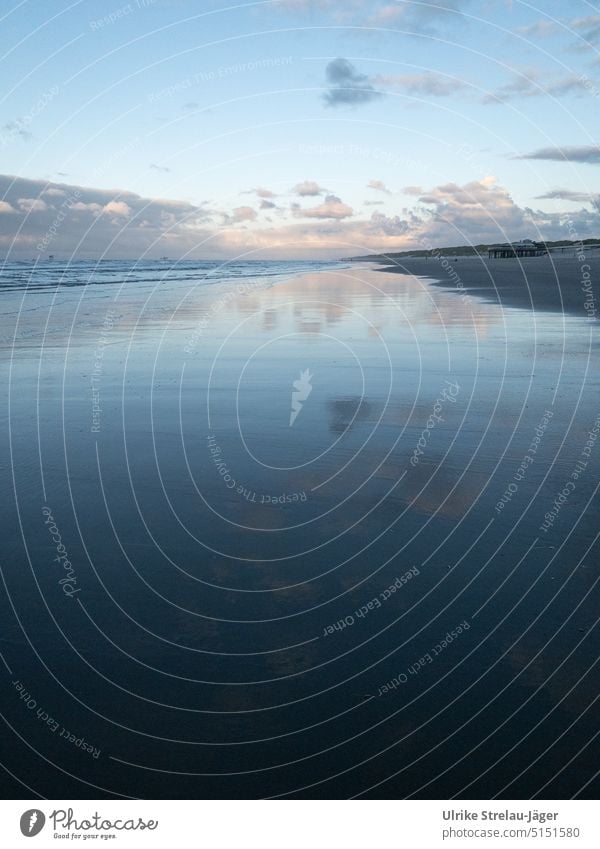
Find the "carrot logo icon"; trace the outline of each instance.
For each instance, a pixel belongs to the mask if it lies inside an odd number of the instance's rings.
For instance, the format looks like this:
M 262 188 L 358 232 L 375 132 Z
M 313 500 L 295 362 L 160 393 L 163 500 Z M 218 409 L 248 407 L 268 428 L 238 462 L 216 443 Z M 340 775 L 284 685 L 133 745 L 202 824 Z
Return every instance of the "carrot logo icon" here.
M 293 381 L 293 386 L 295 391 L 292 392 L 291 407 L 289 426 L 293 425 L 303 406 L 303 402 L 307 400 L 313 388 L 310 382 L 313 375 L 310 374 L 309 369 L 300 372 L 300 379 Z
M 33 837 L 40 833 L 44 826 L 45 822 L 45 815 L 40 809 L 30 809 L 23 813 L 20 819 L 20 828 L 23 835 L 27 837 Z

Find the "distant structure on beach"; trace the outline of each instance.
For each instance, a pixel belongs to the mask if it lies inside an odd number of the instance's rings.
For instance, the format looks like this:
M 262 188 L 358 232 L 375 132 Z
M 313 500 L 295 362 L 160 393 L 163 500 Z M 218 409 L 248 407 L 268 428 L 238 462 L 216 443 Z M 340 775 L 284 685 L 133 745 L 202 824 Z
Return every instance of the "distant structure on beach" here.
M 488 246 L 488 258 L 504 258 L 529 257 L 545 255 L 548 251 L 545 243 L 533 241 L 527 238 L 517 242 Z
M 400 265 L 403 260 L 458 257 L 505 258 L 547 256 L 557 256 L 573 257 L 583 253 L 597 256 L 600 249 L 600 241 L 597 237 L 578 240 L 565 240 L 538 242 L 528 239 L 510 243 L 488 245 L 488 244 L 463 245 L 434 248 L 414 248 L 410 250 L 357 256 L 343 257 L 342 261 L 360 262 L 364 261 Z

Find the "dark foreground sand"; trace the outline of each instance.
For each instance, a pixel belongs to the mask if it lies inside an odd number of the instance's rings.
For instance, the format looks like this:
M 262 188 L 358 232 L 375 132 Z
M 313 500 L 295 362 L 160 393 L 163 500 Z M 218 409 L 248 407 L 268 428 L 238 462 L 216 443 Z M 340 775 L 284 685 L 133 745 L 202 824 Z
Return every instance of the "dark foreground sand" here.
M 437 285 L 466 292 L 470 295 L 483 297 L 487 300 L 505 307 L 518 307 L 544 311 L 563 312 L 573 315 L 597 317 L 599 312 L 594 295 L 600 269 L 600 256 L 580 261 L 573 257 L 544 257 L 517 259 L 486 259 L 475 257 L 444 258 L 440 257 L 397 260 L 395 265 L 384 266 L 381 270 L 424 276 L 434 279 Z

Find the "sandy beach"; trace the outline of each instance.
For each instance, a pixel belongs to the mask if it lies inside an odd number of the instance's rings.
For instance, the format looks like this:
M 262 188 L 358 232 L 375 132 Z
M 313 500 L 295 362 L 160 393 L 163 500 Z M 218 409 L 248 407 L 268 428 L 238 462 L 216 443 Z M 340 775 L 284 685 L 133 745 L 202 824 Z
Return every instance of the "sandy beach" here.
M 20 687 L 48 718 L 33 720 L 18 695 L 8 701 L 7 719 L 59 767 L 63 796 L 117 798 L 135 793 L 146 798 L 340 798 L 528 797 L 543 786 L 545 796 L 568 797 L 597 766 L 593 751 L 583 750 L 577 775 L 559 769 L 589 734 L 594 683 L 585 675 L 594 654 L 585 637 L 595 620 L 593 544 L 598 526 L 592 507 L 599 467 L 598 374 L 590 365 L 594 323 L 581 318 L 495 305 L 480 297 L 464 298 L 422 277 L 387 274 L 361 265 L 262 281 L 252 286 L 165 279 L 121 287 L 114 283 L 31 292 L 11 318 L 17 341 L 2 347 L 0 363 L 11 402 L 5 448 L 14 472 L 3 477 L 2 518 L 13 533 L 5 577 L 19 622 L 5 601 L 3 655 Z M 54 771 L 40 777 L 35 751 L 6 749 L 4 763 L 51 797 Z M 557 681 L 553 671 L 564 660 L 569 674 Z M 543 753 L 575 722 L 561 746 Z
M 379 266 L 390 272 L 405 273 L 434 279 L 436 285 L 468 293 L 504 307 L 519 307 L 540 311 L 562 312 L 572 315 L 597 318 L 600 313 L 592 281 L 598 281 L 600 270 L 600 256 L 586 256 L 584 251 L 584 258 L 563 257 L 559 254 L 541 257 L 516 259 L 490 259 L 478 257 L 398 258 L 393 265 Z

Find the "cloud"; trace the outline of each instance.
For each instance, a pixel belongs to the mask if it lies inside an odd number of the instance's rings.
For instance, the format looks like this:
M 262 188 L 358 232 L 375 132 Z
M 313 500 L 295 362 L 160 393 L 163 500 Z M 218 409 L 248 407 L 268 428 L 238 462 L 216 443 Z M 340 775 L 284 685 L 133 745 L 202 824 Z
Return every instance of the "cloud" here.
M 131 192 L 101 189 L 0 175 L 0 195 L 3 199 L 0 212 L 11 213 L 0 215 L 0 253 L 29 258 L 41 252 L 69 256 L 75 251 L 82 256 L 102 256 L 107 250 L 110 257 L 138 257 L 150 250 L 150 256 L 183 253 L 211 235 L 207 224 L 211 219 L 211 212 L 186 202 L 143 197 Z
M 419 186 L 405 186 L 402 190 L 403 194 L 411 196 L 421 196 L 424 192 L 423 188 Z
M 516 28 L 515 32 L 528 37 L 544 37 L 557 33 L 558 27 L 557 22 L 545 19 L 542 19 L 532 24 Z
M 25 141 L 32 138 L 32 133 L 24 128 L 27 124 L 26 119 L 22 118 L 17 118 L 16 120 L 5 123 L 0 129 L 0 143 L 6 144 L 9 139 L 18 137 Z
M 362 105 L 382 97 L 382 93 L 376 90 L 367 76 L 358 72 L 356 68 L 345 58 L 339 57 L 327 64 L 326 71 L 326 78 L 330 89 L 322 96 L 328 107 L 347 106 L 355 106 Z
M 335 256 L 381 251 L 393 251 L 434 245 L 490 243 L 523 237 L 570 238 L 564 213 L 548 213 L 523 208 L 516 204 L 506 188 L 499 186 L 494 177 L 464 184 L 448 183 L 432 187 L 422 194 L 420 207 L 400 210 L 393 216 L 374 210 L 369 218 L 347 217 L 327 220 L 328 214 L 322 207 L 342 202 L 334 196 L 312 210 L 293 209 L 293 213 L 301 222 L 252 232 L 256 246 L 261 245 L 273 255 L 290 256 L 294 247 L 310 257 L 323 252 Z M 595 234 L 597 226 L 597 216 L 593 212 L 581 211 L 569 216 L 581 237 Z M 226 239 L 229 246 L 242 247 L 241 234 L 233 242 L 233 235 L 227 234 Z M 314 224 L 309 218 L 319 219 Z
M 132 211 L 129 205 L 123 201 L 119 201 L 113 200 L 105 205 L 102 210 L 104 213 L 118 216 L 129 217 Z
M 448 97 L 467 85 L 461 80 L 448 78 L 431 72 L 416 74 L 388 75 L 377 75 L 371 79 L 378 86 L 399 89 L 411 95 L 424 95 L 440 97 Z
M 21 198 L 17 200 L 17 204 L 20 210 L 30 213 L 31 212 L 41 212 L 46 211 L 48 207 L 45 201 L 39 198 Z
M 497 177 L 489 176 L 477 181 L 472 181 L 461 186 L 453 182 L 440 185 L 426 192 L 419 198 L 420 202 L 428 204 L 451 204 L 455 207 L 477 205 L 483 208 L 491 201 L 496 208 L 500 199 L 506 201 L 509 197 L 507 190 L 497 188 Z
M 567 200 L 566 201 L 582 203 L 591 203 L 597 212 L 600 212 L 600 193 L 580 192 L 564 189 L 554 189 L 536 197 L 536 199 Z
M 277 194 L 270 190 L 266 188 L 262 187 L 258 187 L 242 192 L 242 194 L 253 194 L 262 199 L 266 199 L 268 200 L 277 197 Z
M 410 230 L 411 224 L 408 219 L 398 216 L 388 216 L 378 211 L 372 213 L 370 224 L 372 229 L 376 229 L 386 236 L 402 236 L 407 234 Z
M 372 180 L 367 184 L 367 188 L 382 192 L 386 194 L 391 195 L 392 193 L 387 187 L 381 180 Z
M 291 191 L 295 194 L 301 197 L 317 196 L 325 193 L 326 190 L 314 181 L 306 180 L 295 185 Z
M 546 37 L 558 34 L 564 35 L 569 34 L 569 30 L 574 30 L 578 33 L 579 39 L 573 46 L 581 48 L 584 40 L 589 46 L 600 42 L 600 15 L 591 15 L 582 17 L 568 18 L 557 21 L 542 19 L 528 25 L 519 28 L 515 31 L 528 37 Z
M 554 189 L 536 197 L 536 199 L 556 199 L 580 202 L 591 202 L 599 196 L 591 193 L 583 192 L 578 192 L 566 189 Z
M 353 209 L 349 206 L 343 203 L 340 198 L 334 195 L 327 195 L 324 202 L 315 207 L 303 209 L 297 204 L 292 207 L 293 213 L 296 217 L 327 219 L 333 219 L 340 220 L 353 216 Z
M 600 40 L 600 15 L 592 15 L 583 17 L 575 18 L 570 21 L 570 26 L 575 29 L 580 31 L 583 39 L 591 44 L 597 44 Z
M 519 207 L 513 200 L 507 189 L 498 185 L 495 177 L 491 176 L 475 181 L 460 185 L 452 182 L 433 187 L 418 199 L 428 208 L 423 218 L 426 231 L 433 241 L 441 237 L 449 238 L 453 229 L 455 239 L 466 234 L 471 241 L 502 241 L 522 235 L 528 235 L 531 227 L 527 211 Z
M 589 164 L 600 164 L 600 144 L 589 145 L 554 147 L 542 148 L 532 152 L 513 157 L 514 159 L 529 160 L 544 160 L 564 162 L 575 162 Z
M 371 19 L 370 23 L 377 25 L 399 24 L 403 28 L 422 33 L 435 33 L 442 27 L 464 21 L 463 8 L 468 5 L 468 0 L 424 0 L 414 3 L 409 0 L 399 0 L 399 2 L 382 6 Z
M 290 12 L 320 14 L 331 13 L 338 21 L 343 20 L 362 12 L 364 4 L 364 0 L 274 0 L 273 4 L 268 6 L 269 10 L 273 9 L 281 9 Z
M 358 215 L 336 195 L 329 194 L 305 210 L 297 203 L 292 206 L 292 220 L 271 222 L 250 207 L 240 207 L 220 213 L 182 201 L 142 197 L 129 191 L 118 192 L 0 175 L 0 253 L 14 257 L 30 259 L 41 253 L 45 255 L 120 258 L 158 257 L 163 255 L 202 258 L 233 257 L 250 250 L 263 257 L 288 258 L 340 257 L 345 255 L 416 248 L 429 244 L 438 245 L 505 241 L 522 237 L 537 238 L 570 238 L 568 219 L 581 239 L 597 235 L 598 214 L 582 196 L 582 208 L 568 212 L 549 212 L 520 207 L 493 177 L 464 184 L 446 183 L 427 188 L 409 187 L 418 204 L 387 215 L 378 210 Z M 19 207 L 19 200 L 32 202 L 43 199 L 47 207 L 31 214 Z M 561 198 L 567 203 L 578 200 L 574 191 Z
M 260 209 L 263 210 L 268 209 L 272 209 L 276 208 L 276 204 L 274 202 L 264 199 L 263 199 L 260 204 Z
M 171 169 L 165 166 L 161 166 L 153 163 L 151 163 L 149 167 L 153 170 L 160 171 L 158 172 L 170 173 Z
M 325 8 L 330 7 L 334 4 L 335 0 L 275 0 L 274 7 L 279 7 L 289 9 L 291 10 L 304 11 L 315 9 L 321 10 Z
M 580 209 L 567 215 L 563 212 L 547 212 L 522 207 L 515 203 L 507 189 L 499 185 L 493 176 L 464 184 L 448 183 L 435 186 L 421 192 L 421 206 L 399 210 L 394 216 L 374 210 L 370 217 L 322 218 L 322 212 L 307 215 L 297 204 L 292 208 L 295 221 L 252 230 L 252 247 L 268 256 L 284 258 L 326 256 L 337 257 L 352 254 L 420 248 L 431 245 L 492 243 L 523 238 L 571 239 L 569 227 L 574 227 L 580 239 L 597 235 L 598 214 L 593 210 Z M 230 255 L 247 249 L 249 233 L 239 227 L 215 235 L 213 245 L 221 247 L 222 255 Z
M 379 201 L 368 200 L 364 201 L 364 206 L 368 206 L 383 205 L 384 203 L 383 201 Z
M 398 23 L 404 29 L 415 32 L 434 32 L 441 27 L 464 19 L 462 8 L 468 5 L 468 0 L 398 0 L 394 2 L 383 0 L 375 0 L 369 3 L 364 0 L 273 0 L 268 9 L 277 9 L 292 13 L 301 13 L 332 17 L 338 22 L 353 20 L 359 23 L 374 26 L 384 26 Z
M 258 216 L 256 210 L 248 206 L 241 206 L 233 209 L 231 214 L 224 213 L 224 220 L 226 224 L 234 224 L 247 222 L 256 220 Z
M 422 96 L 447 97 L 466 87 L 466 83 L 461 80 L 449 78 L 433 72 L 410 74 L 381 74 L 370 76 L 359 73 L 347 59 L 338 58 L 327 64 L 326 75 L 330 87 L 323 97 L 328 106 L 350 105 L 355 106 L 382 97 L 386 94 L 385 89 L 398 90 L 409 95 Z
M 95 215 L 101 214 L 104 208 L 101 204 L 92 202 L 93 203 L 86 203 L 79 201 L 74 203 L 71 203 L 69 207 L 70 211 L 83 212 L 90 212 Z
M 182 108 L 186 110 L 193 110 L 199 108 L 199 103 L 195 101 L 189 101 L 184 104 L 183 104 Z

